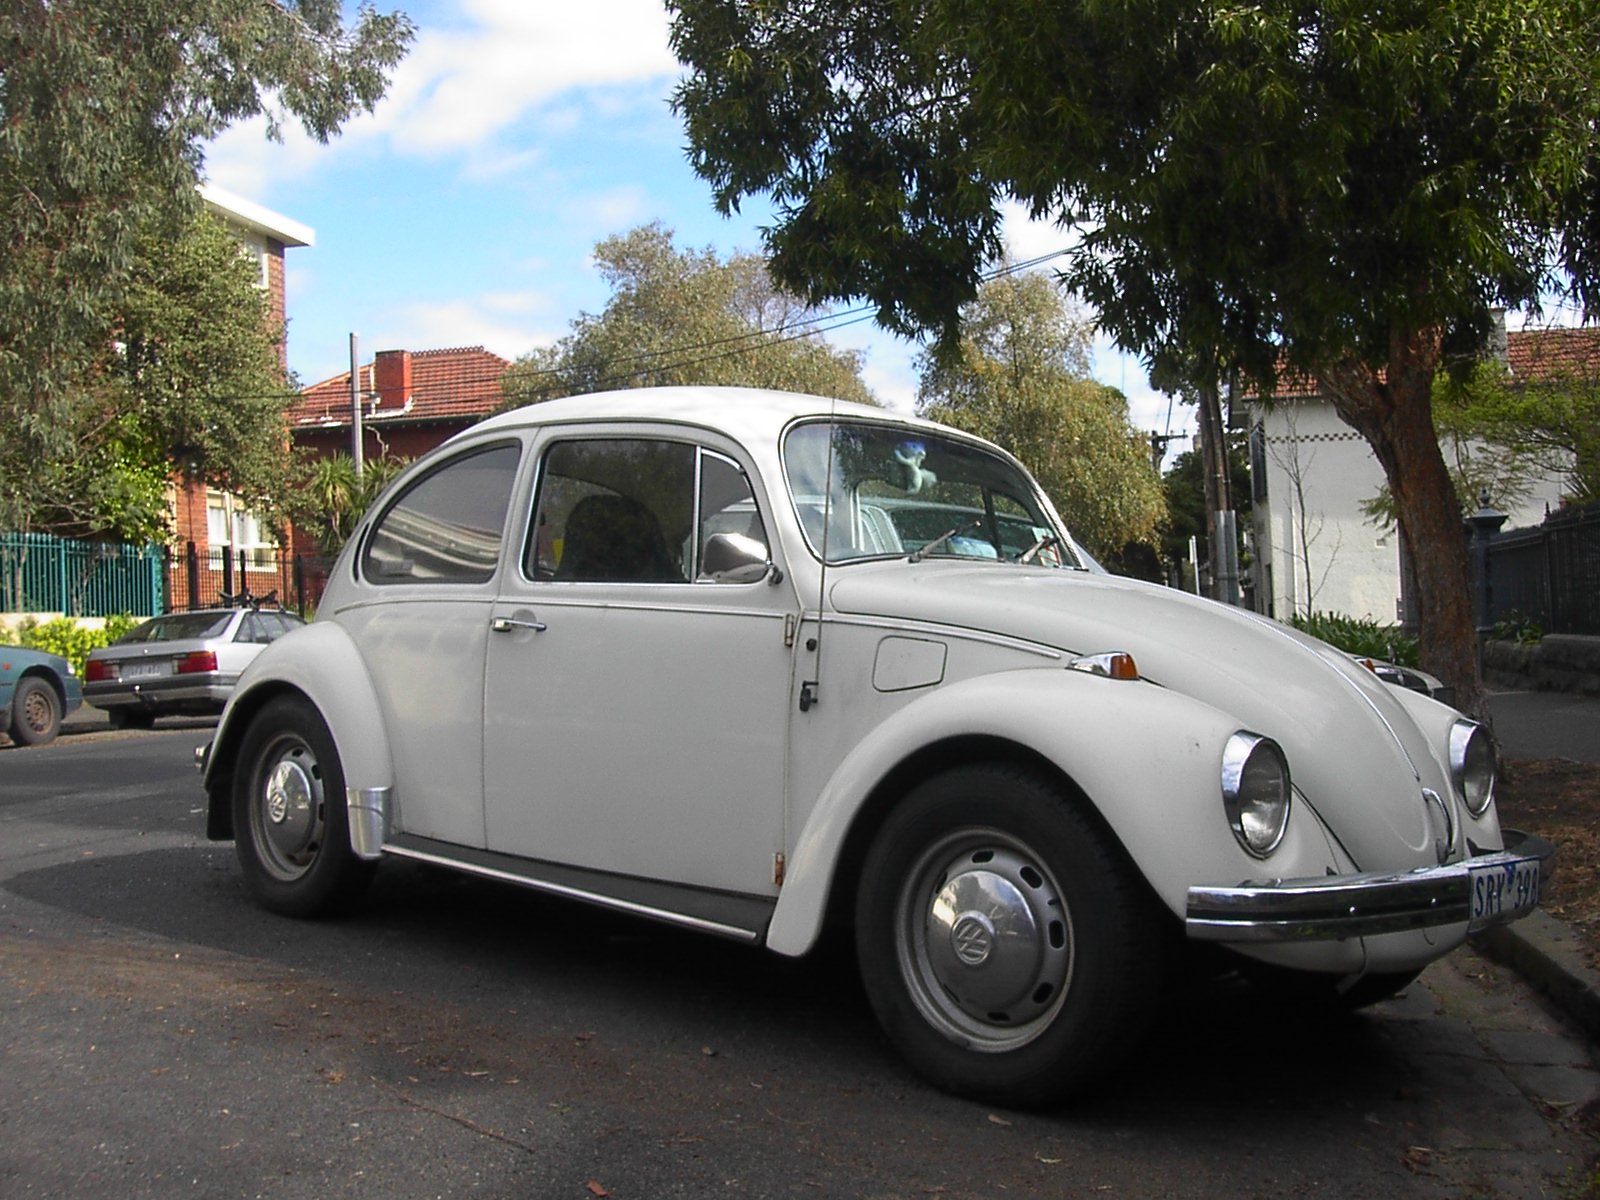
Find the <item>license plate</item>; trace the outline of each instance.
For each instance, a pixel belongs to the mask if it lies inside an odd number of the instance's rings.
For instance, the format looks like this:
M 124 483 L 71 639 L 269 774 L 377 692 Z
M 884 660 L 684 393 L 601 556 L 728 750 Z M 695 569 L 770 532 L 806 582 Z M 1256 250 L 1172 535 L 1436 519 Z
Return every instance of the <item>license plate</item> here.
M 150 678 L 166 676 L 170 673 L 170 664 L 164 661 L 142 662 L 124 664 L 121 670 L 121 678 L 125 680 Z
M 1517 919 L 1533 910 L 1539 903 L 1541 879 L 1541 861 L 1535 857 L 1498 864 L 1469 867 L 1471 890 L 1469 931 Z

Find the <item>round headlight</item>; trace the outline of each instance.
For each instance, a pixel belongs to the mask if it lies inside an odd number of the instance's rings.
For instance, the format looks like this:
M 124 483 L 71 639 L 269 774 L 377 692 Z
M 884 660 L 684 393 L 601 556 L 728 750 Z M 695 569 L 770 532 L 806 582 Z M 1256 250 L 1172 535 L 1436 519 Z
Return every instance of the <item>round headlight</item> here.
M 1456 791 L 1472 815 L 1479 818 L 1492 802 L 1497 770 L 1497 758 L 1492 739 L 1482 726 L 1467 720 L 1458 720 L 1453 725 L 1450 736 L 1450 762 L 1452 778 Z
M 1273 740 L 1241 730 L 1230 738 L 1223 752 L 1221 775 L 1222 798 L 1230 825 L 1241 846 L 1254 857 L 1265 858 L 1277 848 L 1285 832 L 1290 810 L 1291 783 L 1288 765 L 1281 749 Z

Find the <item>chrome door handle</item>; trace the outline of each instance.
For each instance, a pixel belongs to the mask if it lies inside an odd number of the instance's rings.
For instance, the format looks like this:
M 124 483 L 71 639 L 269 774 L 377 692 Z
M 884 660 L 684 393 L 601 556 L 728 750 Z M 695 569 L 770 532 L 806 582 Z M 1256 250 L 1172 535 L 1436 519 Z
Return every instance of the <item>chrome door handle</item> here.
M 529 630 L 535 632 L 544 632 L 548 627 L 542 622 L 522 620 L 504 617 L 494 617 L 491 621 L 491 630 L 500 633 L 509 632 L 519 629 Z

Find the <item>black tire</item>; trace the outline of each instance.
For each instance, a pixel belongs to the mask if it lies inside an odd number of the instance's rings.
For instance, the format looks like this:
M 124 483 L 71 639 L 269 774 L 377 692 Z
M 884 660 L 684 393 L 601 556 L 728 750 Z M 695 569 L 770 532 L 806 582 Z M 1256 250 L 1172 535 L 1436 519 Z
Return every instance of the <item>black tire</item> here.
M 1128 1051 L 1158 1003 L 1171 940 L 1155 900 L 1111 838 L 1077 800 L 1034 773 L 1004 764 L 981 764 L 946 772 L 919 785 L 886 820 L 864 862 L 855 917 L 861 976 L 880 1023 L 905 1058 L 935 1085 L 957 1094 L 1014 1106 L 1036 1106 L 1063 1100 Z
M 281 697 L 268 703 L 251 721 L 240 748 L 232 795 L 236 851 L 251 895 L 266 908 L 289 916 L 306 917 L 335 913 L 353 901 L 369 880 L 375 864 L 356 858 L 350 846 L 344 779 L 336 748 L 325 722 L 311 705 L 294 697 Z
M 48 681 L 37 676 L 26 676 L 19 680 L 13 694 L 10 736 L 16 743 L 29 746 L 46 744 L 54 740 L 59 733 L 62 717 L 62 702 L 55 689 Z

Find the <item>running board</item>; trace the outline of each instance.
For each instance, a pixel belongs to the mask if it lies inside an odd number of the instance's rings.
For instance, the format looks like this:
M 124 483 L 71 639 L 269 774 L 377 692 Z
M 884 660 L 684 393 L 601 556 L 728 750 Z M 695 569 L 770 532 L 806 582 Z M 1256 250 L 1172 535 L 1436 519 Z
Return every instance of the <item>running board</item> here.
M 776 899 L 692 887 L 533 860 L 400 833 L 383 842 L 383 853 L 444 867 L 751 944 L 763 942 Z

